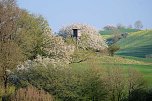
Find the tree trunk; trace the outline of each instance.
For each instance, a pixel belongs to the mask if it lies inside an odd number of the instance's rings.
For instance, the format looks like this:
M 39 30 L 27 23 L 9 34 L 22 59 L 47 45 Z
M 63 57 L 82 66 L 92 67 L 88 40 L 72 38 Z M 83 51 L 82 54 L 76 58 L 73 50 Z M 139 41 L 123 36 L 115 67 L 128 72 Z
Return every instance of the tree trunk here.
M 3 84 L 4 90 L 4 94 L 2 98 L 2 101 L 9 101 L 9 96 L 7 94 L 9 93 L 7 92 L 8 86 L 8 78 L 6 70 L 5 69 L 3 78 L 4 82 Z

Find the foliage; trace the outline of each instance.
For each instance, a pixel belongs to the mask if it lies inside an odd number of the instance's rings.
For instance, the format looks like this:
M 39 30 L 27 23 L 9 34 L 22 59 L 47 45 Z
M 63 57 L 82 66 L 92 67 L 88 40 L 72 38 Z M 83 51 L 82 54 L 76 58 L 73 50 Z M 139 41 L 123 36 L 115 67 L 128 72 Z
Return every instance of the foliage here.
M 129 87 L 137 90 L 140 89 L 141 91 L 144 90 L 142 85 L 144 85 L 142 80 L 143 76 L 139 73 L 137 72 L 140 71 L 144 74 L 144 78 L 148 80 L 146 81 L 150 81 L 151 79 L 149 75 L 151 75 L 151 65 L 148 63 L 152 63 L 150 62 L 145 64 L 145 62 L 143 65 L 141 64 L 144 59 L 143 59 L 139 61 L 135 61 L 132 59 L 127 59 L 124 57 L 100 57 L 96 58 L 90 59 L 82 63 L 78 64 L 72 64 L 72 65 L 76 70 L 76 68 L 81 71 L 82 71 L 93 65 L 93 66 L 103 68 L 103 67 L 108 68 L 111 72 L 108 74 L 112 76 L 107 79 L 107 83 L 110 83 L 111 79 L 112 81 L 113 82 L 112 84 L 108 84 L 114 89 L 115 87 L 112 86 L 114 82 L 115 83 L 121 88 L 121 87 L 123 88 L 123 86 L 119 86 L 119 82 L 120 83 L 127 85 L 125 88 L 125 90 L 123 89 L 123 94 L 127 96 L 122 96 L 124 97 L 120 99 L 122 99 L 126 97 L 128 96 L 127 90 L 129 86 L 129 82 L 133 82 L 130 84 L 134 84 L 134 87 Z M 116 68 L 120 67 L 125 69 L 122 73 L 122 70 L 120 69 L 118 69 L 116 73 L 113 70 L 114 66 L 116 70 Z M 128 69 L 127 68 L 134 68 L 138 70 L 138 71 Z M 115 90 L 115 92 L 117 92 L 122 91 L 120 90 Z M 151 82 L 149 82 L 150 86 L 151 88 Z M 126 68 L 127 70 L 128 72 L 126 73 Z M 113 75 L 118 75 L 114 78 L 115 76 Z M 120 77 L 121 78 L 118 78 L 116 77 Z M 140 96 L 139 94 L 138 98 Z M 128 65 L 131 64 L 133 65 Z M 126 78 L 129 77 L 128 79 Z M 110 87 L 106 87 L 109 88 L 110 88 Z M 112 67 L 110 68 L 108 67 Z M 109 95 L 108 97 L 110 97 Z M 107 101 L 109 101 L 108 99 Z M 103 71 L 102 72 L 103 74 Z M 127 75 L 129 76 L 126 76 Z
M 130 91 L 133 92 L 131 91 L 140 90 L 138 89 L 143 90 L 145 86 L 142 75 L 137 71 L 132 69 L 129 69 L 129 72 L 127 73 L 123 70 L 125 69 L 120 68 L 116 67 L 118 68 L 109 68 L 104 71 L 106 71 L 103 77 L 104 82 L 105 80 L 106 88 L 108 93 L 107 96 L 107 100 L 110 101 L 120 101 L 124 99 L 126 97 L 130 95 Z
M 52 97 L 49 93 L 48 93 L 41 89 L 37 89 L 37 88 L 30 85 L 31 86 L 29 86 L 25 88 L 21 88 L 14 92 L 16 93 L 11 95 L 11 100 L 9 101 L 54 101 L 53 95 Z
M 112 25 L 107 25 L 102 29 L 107 30 L 112 30 L 116 29 L 116 27 Z
M 65 101 L 90 100 L 98 101 L 102 100 L 115 101 L 121 100 L 125 98 L 131 93 L 128 92 L 132 92 L 135 90 L 139 89 L 143 90 L 145 86 L 142 75 L 137 71 L 131 69 L 127 70 L 127 72 L 123 69 L 117 67 L 104 69 L 100 68 L 93 62 L 94 61 L 88 63 L 91 63 L 87 65 L 91 66 L 86 68 L 88 69 L 81 69 L 85 67 L 80 67 L 79 69 L 69 68 L 59 68 L 60 66 L 55 67 L 50 64 L 45 65 L 40 62 L 32 63 L 31 62 L 30 68 L 22 69 L 24 70 L 19 70 L 17 74 L 21 81 L 23 80 L 37 87 L 37 88 L 41 88 L 60 99 Z
M 150 90 L 144 89 L 138 89 L 136 90 L 131 92 L 131 95 L 125 99 L 121 100 L 124 101 L 150 101 L 152 98 L 152 93 L 150 88 Z
M 145 88 L 146 84 L 146 83 L 144 79 L 143 80 L 143 75 L 139 72 L 136 70 L 129 68 L 128 71 L 128 82 L 127 80 L 128 84 L 128 90 L 129 88 L 128 92 L 130 95 L 130 91 L 131 92 L 138 89 L 145 89 L 146 87 Z
M 18 44 L 22 49 L 24 53 L 28 59 L 32 59 L 36 58 L 37 54 L 44 56 L 46 55 L 43 49 L 43 48 L 47 43 L 46 41 L 48 36 L 46 35 L 51 34 L 51 29 L 50 29 L 48 24 L 46 20 L 41 16 L 37 16 L 30 14 L 26 11 L 21 10 L 20 12 L 21 12 L 19 20 L 17 22 L 17 28 L 18 26 L 17 32 L 17 36 L 18 34 L 16 41 Z
M 119 28 L 115 29 L 114 30 L 117 30 L 121 33 L 128 33 L 137 32 L 138 30 L 137 29 L 129 28 L 120 28 L 118 29 Z M 113 34 L 113 30 L 106 30 L 100 30 L 99 32 L 102 36 L 107 35 L 112 35 Z
M 5 87 L 0 85 L 0 89 L 1 87 L 0 92 L 0 101 L 2 101 L 2 99 L 5 99 L 10 100 L 10 96 L 15 92 L 15 87 L 14 86 L 10 86 L 6 88 L 8 89 L 3 88 Z M 7 94 L 6 95 L 5 90 L 7 90 Z
M 124 74 L 122 69 L 118 68 L 111 68 L 107 70 L 103 77 L 104 80 L 106 85 L 107 85 L 106 88 L 108 92 L 107 99 L 109 101 L 119 101 L 124 97 L 126 96 L 126 85 L 127 87 L 126 83 L 127 85 Z
M 31 60 L 36 59 L 37 55 L 43 56 L 43 57 L 52 59 L 52 61 L 61 61 L 66 63 L 64 64 L 68 64 L 70 60 L 70 56 L 73 52 L 74 51 L 74 47 L 71 45 L 69 45 L 65 44 L 61 37 L 53 35 L 50 28 L 49 27 L 48 22 L 41 16 L 36 16 L 32 15 L 25 11 L 22 11 L 21 17 L 20 18 L 18 22 L 19 29 L 17 33 L 18 33 L 19 40 L 18 38 L 17 41 L 20 47 L 23 49 L 24 53 L 27 57 L 27 58 Z
M 107 46 L 105 43 L 104 39 L 100 36 L 96 30 L 90 26 L 82 24 L 73 24 L 71 25 L 70 25 L 61 29 L 59 32 L 59 35 L 64 37 L 65 39 L 73 36 L 72 29 L 75 28 L 80 29 L 81 33 L 81 36 L 78 41 L 78 47 L 82 48 L 83 49 L 88 49 L 101 50 L 105 49 Z
M 128 35 L 128 33 L 137 32 L 138 30 L 137 29 L 129 28 L 128 28 L 120 24 L 118 24 L 117 27 L 116 27 L 109 29 L 100 30 L 99 32 L 103 38 L 104 37 L 106 39 L 106 43 L 109 45 L 113 44 L 117 42 L 121 39 L 126 38 Z
M 1 96 L 6 97 L 8 93 L 8 87 L 9 89 L 8 82 L 8 78 L 11 70 L 16 67 L 16 65 L 23 61 L 24 60 L 24 56 L 21 49 L 15 41 L 17 35 L 16 34 L 17 27 L 16 23 L 19 17 L 19 10 L 16 5 L 16 2 L 13 0 L 1 0 L 0 3 L 0 77 L 2 81 L 4 89 L 4 95 Z
M 109 67 L 109 65 L 112 67 L 121 66 L 123 67 L 134 66 L 133 68 L 139 67 L 151 67 L 151 63 L 147 63 L 139 61 L 126 59 L 122 58 L 117 58 L 105 56 L 100 57 L 99 59 L 95 59 L 96 56 L 95 51 L 104 51 L 107 47 L 104 40 L 95 29 L 87 25 L 79 24 L 74 24 L 61 29 L 58 36 L 53 35 L 47 21 L 41 16 L 31 14 L 25 10 L 20 9 L 16 4 L 15 0 L 1 0 L 0 3 L 0 70 L 0 88 L 0 97 L 4 100 L 17 100 L 21 101 L 22 98 L 25 101 L 49 100 L 58 99 L 65 101 L 99 101 L 104 100 L 108 101 L 133 100 L 146 100 L 151 98 L 151 92 L 145 90 L 145 83 L 142 75 L 138 71 L 130 69 L 112 68 L 102 69 L 101 66 Z M 106 26 L 104 29 L 113 33 L 115 33 L 114 40 L 117 41 L 120 39 L 120 30 L 129 30 L 131 29 L 126 29 L 121 25 L 116 27 L 112 26 Z M 73 37 L 72 30 L 73 28 L 77 28 L 81 30 L 82 36 L 76 41 Z M 113 56 L 116 51 L 121 48 L 115 44 L 108 47 L 111 56 Z M 138 29 L 142 28 L 142 24 L 138 22 L 137 24 Z M 79 66 L 76 68 L 69 68 L 72 66 L 77 65 Z M 143 95 L 145 97 L 136 97 Z M 86 65 L 87 69 L 83 69 Z M 148 70 L 149 74 L 151 69 Z M 149 30 L 147 33 L 151 33 Z M 23 62 L 26 58 L 27 60 Z M 72 65 L 69 63 L 73 63 Z M 143 70 L 143 72 L 147 72 Z
M 23 86 L 27 85 L 28 83 L 23 80 L 20 82 L 18 80 L 19 78 L 12 72 L 15 67 L 16 69 L 16 65 L 19 69 L 26 69 L 24 65 L 28 66 L 31 64 L 28 64 L 28 63 L 32 63 L 38 66 L 37 63 L 38 63 L 45 67 L 48 63 L 56 67 L 56 65 L 67 65 L 71 59 L 70 55 L 73 53 L 74 47 L 65 44 L 61 37 L 58 37 L 51 34 L 51 30 L 47 22 L 43 17 L 30 14 L 28 12 L 17 7 L 15 1 L 11 0 L 12 1 L 6 0 L 8 1 L 1 1 L 0 4 L 0 28 L 1 26 L 0 35 L 0 77 L 2 78 L 3 86 L 5 89 L 4 97 L 8 95 L 8 89 L 10 85 L 8 85 L 9 83 L 9 79 L 14 80 L 13 83 L 18 86 L 17 87 L 17 88 L 21 86 L 20 83 L 24 85 Z M 27 59 L 31 59 L 34 62 L 30 62 L 30 60 L 29 60 L 27 64 L 22 62 L 25 60 L 24 56 Z
M 143 25 L 141 21 L 139 20 L 134 23 L 134 27 L 139 30 L 143 28 Z
M 125 29 L 125 26 L 119 23 L 118 25 L 117 23 L 117 29 Z
M 113 38 L 113 43 L 115 43 L 121 39 L 122 38 L 122 34 L 118 31 L 120 30 L 113 30 L 112 34 L 113 34 L 112 40 Z
M 48 37 L 48 44 L 43 47 L 43 49 L 48 58 L 53 59 L 51 60 L 58 62 L 56 61 L 60 62 L 60 61 L 65 63 L 63 64 L 69 64 L 71 60 L 71 55 L 74 53 L 75 47 L 74 45 L 70 45 L 66 44 L 62 38 L 62 37 L 50 35 Z
M 21 82 L 22 80 L 27 81 L 31 84 L 37 87 L 37 88 L 41 88 L 60 99 L 64 101 L 68 101 L 89 100 L 99 100 L 104 99 L 105 93 L 105 91 L 103 87 L 102 81 L 100 78 L 100 71 L 95 69 L 88 69 L 90 70 L 79 72 L 81 71 L 76 71 L 70 68 L 64 68 L 54 67 L 50 64 L 48 64 L 45 68 L 44 65 L 37 63 L 39 64 L 31 65 L 33 67 L 18 71 L 18 76 L 20 79 Z
M 119 45 L 113 44 L 108 47 L 108 48 L 110 56 L 114 56 L 114 53 L 120 49 L 120 47 L 118 46 Z
M 121 39 L 126 38 L 128 35 L 128 33 L 139 31 L 137 29 L 129 28 L 127 28 L 120 24 L 121 25 L 116 26 L 118 27 L 113 29 L 110 29 L 106 30 L 108 29 L 100 30 L 99 33 L 106 39 L 106 43 L 109 45 L 113 44 L 117 42 Z

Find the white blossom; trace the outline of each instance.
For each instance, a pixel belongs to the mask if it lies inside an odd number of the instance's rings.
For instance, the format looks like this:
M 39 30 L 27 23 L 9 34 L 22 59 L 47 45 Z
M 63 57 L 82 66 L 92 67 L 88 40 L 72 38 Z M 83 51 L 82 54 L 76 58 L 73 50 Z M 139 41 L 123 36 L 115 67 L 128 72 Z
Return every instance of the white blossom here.
M 92 27 L 88 25 L 80 24 L 73 24 L 66 27 L 64 27 L 59 31 L 59 35 L 65 38 L 70 37 L 72 37 L 73 33 L 72 34 L 72 29 L 80 29 L 81 35 L 83 35 L 79 38 L 78 43 L 79 47 L 84 48 L 84 49 L 91 48 L 97 50 L 102 50 L 106 48 L 107 48 L 107 46 L 105 42 L 105 41 L 101 36 L 95 29 L 95 28 Z

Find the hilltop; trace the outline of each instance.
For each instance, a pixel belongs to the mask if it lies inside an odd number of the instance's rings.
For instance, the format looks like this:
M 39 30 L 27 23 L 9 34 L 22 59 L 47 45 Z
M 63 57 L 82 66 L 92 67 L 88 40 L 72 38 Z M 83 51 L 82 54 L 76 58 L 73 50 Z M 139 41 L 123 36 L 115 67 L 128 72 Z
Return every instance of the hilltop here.
M 98 32 L 106 39 L 111 38 L 113 36 L 114 32 L 114 30 L 102 30 Z M 138 30 L 137 29 L 129 28 L 119 28 L 121 29 L 116 29 L 118 33 L 123 34 L 124 33 L 128 33 L 137 32 Z

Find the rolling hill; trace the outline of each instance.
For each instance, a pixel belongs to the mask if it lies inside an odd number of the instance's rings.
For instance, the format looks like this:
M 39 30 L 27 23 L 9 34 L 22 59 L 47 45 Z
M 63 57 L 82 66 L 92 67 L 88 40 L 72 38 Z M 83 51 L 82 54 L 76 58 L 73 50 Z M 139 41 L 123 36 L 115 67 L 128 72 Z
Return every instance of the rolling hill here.
M 98 32 L 106 39 L 111 38 L 113 35 L 114 31 L 112 30 L 103 30 Z M 137 29 L 125 28 L 120 28 L 122 29 L 117 29 L 117 32 L 122 33 L 120 34 L 124 33 L 128 33 L 137 32 L 138 30 Z
M 128 33 L 135 32 L 139 31 L 136 29 L 124 28 L 120 28 L 122 29 L 117 29 L 120 33 L 124 33 L 127 32 Z M 113 34 L 113 30 L 105 30 L 98 32 L 102 35 L 109 35 Z
M 147 58 L 141 59 L 143 58 L 126 57 L 114 56 L 115 57 L 105 56 L 99 56 L 93 55 L 92 58 L 91 58 L 88 60 L 80 63 L 76 63 L 70 64 L 70 68 L 71 67 L 75 70 L 80 71 L 78 72 L 83 72 L 85 70 L 89 68 L 103 68 L 101 69 L 108 68 L 122 68 L 127 71 L 129 68 L 135 69 L 141 73 L 142 73 L 143 76 L 145 80 L 146 80 L 149 87 L 152 87 L 152 60 L 146 59 Z
M 145 31 L 141 31 L 130 33 L 129 34 L 127 37 L 128 38 L 124 38 L 118 41 L 117 44 L 121 46 L 120 47 L 121 49 L 115 54 L 126 56 L 140 57 L 143 58 L 147 56 L 152 54 L 152 30 L 143 30 Z

